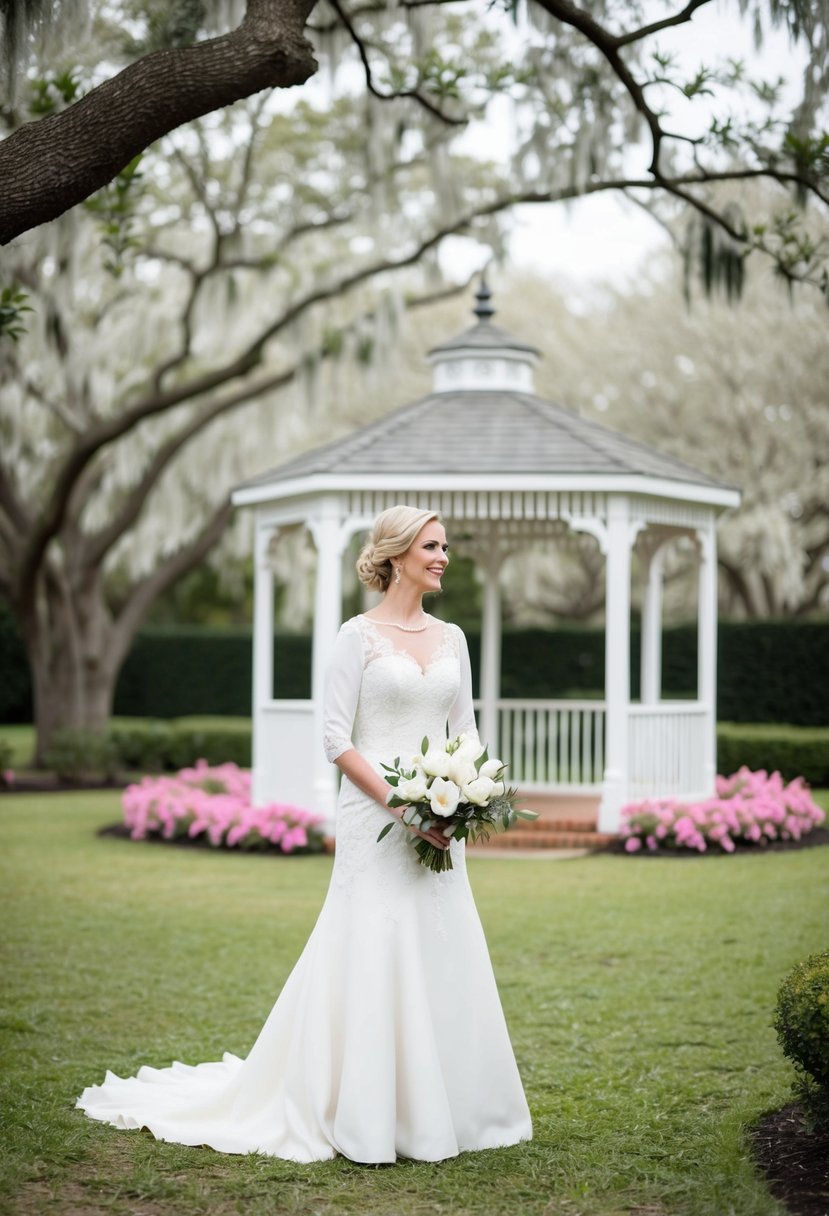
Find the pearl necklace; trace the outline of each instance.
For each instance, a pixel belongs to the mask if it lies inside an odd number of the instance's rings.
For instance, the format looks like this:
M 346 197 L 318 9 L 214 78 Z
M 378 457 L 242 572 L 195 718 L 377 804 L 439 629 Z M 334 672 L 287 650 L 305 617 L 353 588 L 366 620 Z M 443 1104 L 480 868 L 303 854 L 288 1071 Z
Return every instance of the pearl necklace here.
M 428 617 L 423 624 L 415 626 L 411 626 L 400 623 L 382 620 L 374 620 L 375 625 L 383 625 L 396 628 L 408 633 L 416 633 L 425 631 L 429 625 Z

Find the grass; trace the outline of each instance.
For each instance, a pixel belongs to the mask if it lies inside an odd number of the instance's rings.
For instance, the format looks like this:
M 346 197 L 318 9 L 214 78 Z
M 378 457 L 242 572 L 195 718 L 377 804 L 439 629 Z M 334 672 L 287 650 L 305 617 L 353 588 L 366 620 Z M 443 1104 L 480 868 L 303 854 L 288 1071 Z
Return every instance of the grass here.
M 108 1068 L 127 1076 L 141 1064 L 214 1059 L 225 1049 L 245 1055 L 312 927 L 330 877 L 330 859 L 220 855 L 96 837 L 94 829 L 119 817 L 117 795 L 105 792 L 0 797 L 4 988 L 2 1017 L 3 1211 L 162 1216 L 304 1214 L 370 1216 L 620 1216 L 633 1211 L 654 1216 L 777 1216 L 781 1212 L 749 1160 L 745 1130 L 761 1113 L 787 1101 L 791 1074 L 770 1027 L 777 986 L 795 961 L 824 946 L 829 901 L 825 850 L 687 860 L 599 856 L 572 861 L 472 859 L 470 871 L 535 1123 L 532 1143 L 444 1162 L 368 1169 L 342 1160 L 307 1167 L 255 1156 L 237 1158 L 157 1143 L 145 1133 L 122 1133 L 88 1120 L 73 1109 L 74 1096 Z

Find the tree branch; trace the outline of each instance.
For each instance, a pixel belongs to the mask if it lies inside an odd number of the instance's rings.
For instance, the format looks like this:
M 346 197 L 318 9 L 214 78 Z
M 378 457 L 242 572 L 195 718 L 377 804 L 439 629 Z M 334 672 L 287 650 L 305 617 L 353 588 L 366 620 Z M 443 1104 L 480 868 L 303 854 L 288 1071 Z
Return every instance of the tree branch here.
M 141 478 L 129 492 L 122 507 L 102 530 L 88 537 L 84 543 L 82 561 L 85 566 L 96 567 L 108 551 L 139 516 L 149 493 L 165 469 L 188 442 L 218 416 L 266 392 L 281 388 L 293 380 L 301 365 L 297 363 L 288 369 L 248 385 L 234 393 L 218 398 L 204 406 L 175 434 L 158 449 Z
M 385 93 L 375 85 L 371 67 L 365 45 L 354 25 L 338 0 L 329 0 L 330 5 L 338 15 L 357 48 L 363 66 L 367 88 L 371 94 L 381 100 L 393 100 L 399 98 L 409 98 L 415 100 L 421 107 L 444 123 L 451 126 L 467 126 L 467 117 L 455 118 L 448 115 L 416 89 L 402 90 Z
M 298 360 L 292 366 L 209 403 L 200 410 L 175 434 L 158 449 L 144 474 L 130 491 L 121 509 L 103 529 L 85 539 L 81 562 L 88 567 L 96 567 L 108 551 L 139 516 L 147 497 L 164 470 L 187 443 L 217 417 L 262 394 L 283 388 L 295 378 L 302 364 Z M 408 298 L 405 305 L 408 310 L 427 306 L 455 296 L 468 288 L 471 276 L 461 283 L 453 284 L 425 294 Z M 325 348 L 317 350 L 317 358 L 325 358 Z M 370 312 L 363 320 L 371 319 Z
M 12 483 L 4 469 L 0 465 L 0 505 L 6 512 L 14 528 L 21 533 L 25 533 L 31 524 L 30 518 Z
M 663 134 L 658 117 L 646 101 L 643 88 L 635 78 L 619 52 L 617 40 L 587 12 L 566 0 L 533 0 L 557 20 L 578 30 L 605 58 L 615 74 L 628 93 L 635 107 L 644 118 L 650 132 L 652 143 L 652 157 L 649 171 L 658 176 L 661 143 Z
M 710 0 L 690 0 L 686 7 L 678 13 L 621 35 L 617 35 L 614 39 L 615 45 L 620 48 L 642 40 L 657 32 L 667 28 L 680 25 L 690 21 L 696 11 L 701 7 L 710 2 Z
M 516 204 L 548 203 L 611 190 L 622 191 L 631 189 L 664 190 L 675 195 L 717 224 L 736 241 L 746 245 L 747 237 L 714 209 L 683 190 L 684 185 L 705 184 L 696 176 L 689 178 L 681 177 L 620 179 L 589 183 L 582 187 L 569 186 L 553 191 L 524 191 L 495 198 L 442 225 L 420 241 L 405 256 L 383 259 L 366 265 L 325 286 L 314 289 L 284 310 L 281 315 L 263 329 L 245 350 L 228 363 L 193 379 L 152 395 L 91 427 L 68 456 L 57 476 L 51 498 L 29 540 L 28 551 L 21 568 L 21 582 L 24 598 L 33 597 L 37 566 L 49 542 L 61 526 L 77 479 L 98 451 L 127 433 L 145 419 L 157 415 L 249 374 L 261 361 L 265 346 L 278 334 L 314 306 L 336 296 L 344 295 L 371 278 L 410 267 L 448 236 L 465 231 L 477 220 L 491 217 Z M 756 175 L 775 177 L 770 170 Z
M 300 85 L 316 71 L 316 62 L 302 30 L 316 0 L 248 0 L 245 17 L 239 27 L 226 35 L 185 48 L 150 53 L 61 112 L 24 125 L 0 143 L 0 244 L 6 243 L 24 231 L 56 217 L 109 182 L 132 159 L 162 135 L 188 121 L 266 88 Z

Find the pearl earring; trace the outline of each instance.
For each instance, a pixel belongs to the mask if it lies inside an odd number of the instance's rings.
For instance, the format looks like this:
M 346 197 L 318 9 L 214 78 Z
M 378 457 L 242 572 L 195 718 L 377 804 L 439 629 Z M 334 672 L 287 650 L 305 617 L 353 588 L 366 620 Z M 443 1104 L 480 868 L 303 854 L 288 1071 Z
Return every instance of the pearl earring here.
M 395 569 L 395 584 L 399 585 L 401 580 L 400 568 L 399 564 Z

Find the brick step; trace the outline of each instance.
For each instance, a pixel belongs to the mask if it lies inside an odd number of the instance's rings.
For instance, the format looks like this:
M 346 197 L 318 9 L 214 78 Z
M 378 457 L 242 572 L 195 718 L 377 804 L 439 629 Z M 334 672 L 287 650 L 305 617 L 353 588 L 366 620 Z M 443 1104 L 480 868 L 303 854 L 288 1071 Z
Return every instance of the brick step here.
M 516 832 L 539 831 L 546 832 L 550 831 L 595 833 L 597 829 L 595 818 L 571 818 L 555 816 L 542 816 L 534 820 L 519 820 L 511 831 Z

